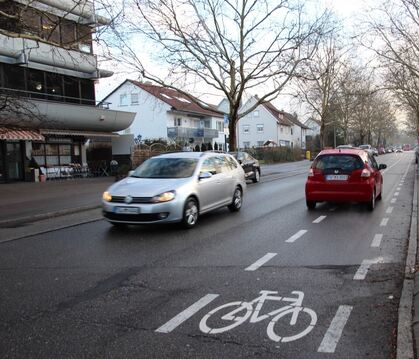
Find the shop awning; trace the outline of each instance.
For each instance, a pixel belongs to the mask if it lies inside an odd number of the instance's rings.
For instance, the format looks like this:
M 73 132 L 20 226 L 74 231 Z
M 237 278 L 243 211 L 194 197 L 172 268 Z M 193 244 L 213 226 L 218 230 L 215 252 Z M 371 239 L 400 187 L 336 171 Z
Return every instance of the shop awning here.
M 43 135 L 65 136 L 80 136 L 88 138 L 99 137 L 116 137 L 120 136 L 117 133 L 107 132 L 83 131 L 69 130 L 42 129 L 40 130 Z
M 45 141 L 44 136 L 41 135 L 41 134 L 34 130 L 22 129 L 14 128 L 0 127 L 0 140 L 16 140 L 39 141 Z

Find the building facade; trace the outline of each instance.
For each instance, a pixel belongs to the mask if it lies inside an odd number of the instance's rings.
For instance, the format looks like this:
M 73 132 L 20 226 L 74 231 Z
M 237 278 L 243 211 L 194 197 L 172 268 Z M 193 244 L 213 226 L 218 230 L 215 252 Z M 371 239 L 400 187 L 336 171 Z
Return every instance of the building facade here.
M 35 2 L 20 0 L 8 0 L 0 2 L 0 11 L 13 17 L 0 16 L 0 182 L 4 182 L 27 179 L 29 165 L 35 163 L 44 168 L 53 167 L 57 169 L 74 164 L 82 165 L 86 163 L 86 142 L 90 139 L 117 136 L 114 132 L 122 130 L 132 123 L 134 115 L 126 112 L 120 112 L 96 106 L 94 82 L 103 77 L 111 76 L 112 72 L 98 69 L 97 60 L 93 52 L 93 34 L 96 27 L 106 25 L 109 21 L 96 15 L 92 1 L 82 0 L 39 0 Z
M 126 80 L 108 95 L 104 98 L 104 102 L 109 103 L 109 107 L 113 109 L 122 110 L 136 113 L 135 119 L 131 126 L 122 132 L 126 134 L 133 134 L 135 138 L 143 140 L 150 139 L 164 139 L 175 142 L 183 146 L 186 144 L 191 148 L 202 143 L 215 145 L 215 142 L 221 148 L 225 148 L 224 114 L 215 108 L 200 101 L 192 96 L 187 96 L 177 91 L 148 83 L 144 83 L 132 80 Z

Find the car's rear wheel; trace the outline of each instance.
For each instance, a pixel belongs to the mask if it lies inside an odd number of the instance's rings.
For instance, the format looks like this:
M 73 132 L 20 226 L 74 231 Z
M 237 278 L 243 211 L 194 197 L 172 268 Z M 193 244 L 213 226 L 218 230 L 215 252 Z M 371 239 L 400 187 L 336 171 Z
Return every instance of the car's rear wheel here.
M 375 207 L 376 195 L 376 193 L 375 188 L 374 188 L 371 200 L 368 202 L 367 206 L 368 210 L 373 211 Z
M 316 205 L 316 202 L 314 201 L 308 201 L 307 199 L 306 204 L 308 209 L 311 210 L 315 209 Z
M 196 224 L 198 220 L 199 214 L 199 210 L 197 201 L 195 198 L 189 197 L 191 198 L 188 198 L 184 206 L 182 224 L 185 228 L 189 229 L 194 227 Z
M 260 172 L 258 168 L 254 168 L 254 176 L 252 180 L 254 184 L 255 183 L 256 183 L 260 181 Z
M 230 205 L 228 205 L 229 210 L 232 212 L 239 212 L 242 206 L 242 190 L 238 187 L 237 186 L 234 192 L 232 201 Z

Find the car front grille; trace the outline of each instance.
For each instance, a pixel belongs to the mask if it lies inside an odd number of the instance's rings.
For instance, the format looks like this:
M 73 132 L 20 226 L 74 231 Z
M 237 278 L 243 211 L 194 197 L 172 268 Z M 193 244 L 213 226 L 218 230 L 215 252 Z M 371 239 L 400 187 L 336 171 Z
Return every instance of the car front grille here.
M 131 200 L 130 204 L 139 203 L 152 203 L 152 197 L 132 197 L 132 202 Z M 118 203 L 125 203 L 125 196 L 112 196 L 112 200 L 109 202 Z
M 120 214 L 109 212 L 103 212 L 103 214 L 106 218 L 110 220 L 130 222 L 152 222 L 161 220 L 163 218 L 160 218 L 158 213 L 154 213 L 134 214 Z

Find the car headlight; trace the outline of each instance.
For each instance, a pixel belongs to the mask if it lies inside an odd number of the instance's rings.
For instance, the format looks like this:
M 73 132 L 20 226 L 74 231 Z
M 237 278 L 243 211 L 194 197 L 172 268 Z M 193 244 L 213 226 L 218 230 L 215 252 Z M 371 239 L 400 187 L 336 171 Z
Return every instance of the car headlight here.
M 153 197 L 151 201 L 154 203 L 167 202 L 173 200 L 175 197 L 175 192 L 173 191 L 168 191 Z
M 109 192 L 104 192 L 102 197 L 104 201 L 110 202 L 112 199 L 112 197 Z

